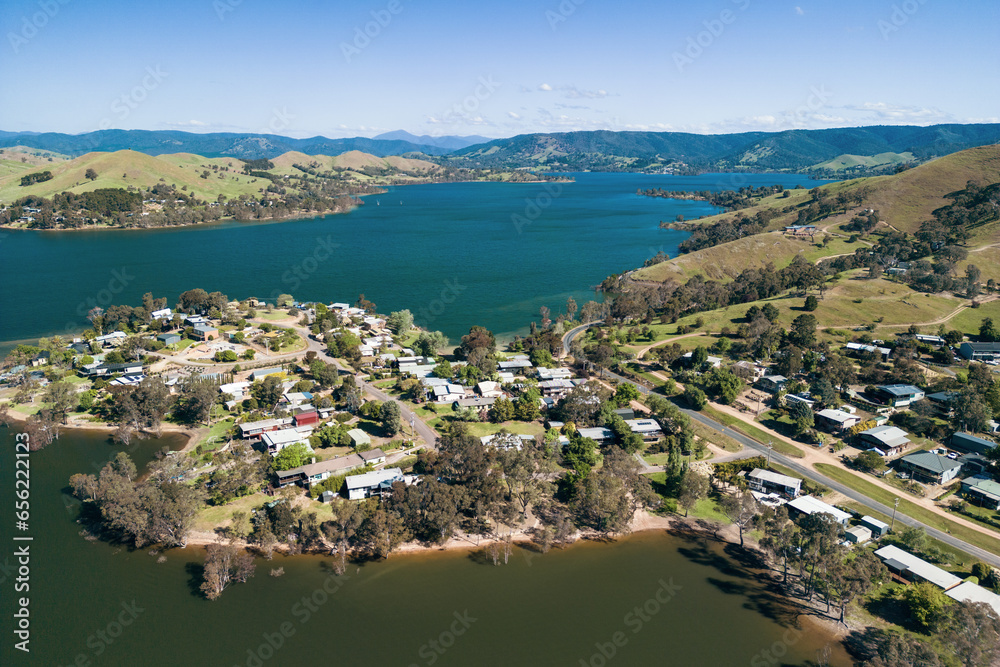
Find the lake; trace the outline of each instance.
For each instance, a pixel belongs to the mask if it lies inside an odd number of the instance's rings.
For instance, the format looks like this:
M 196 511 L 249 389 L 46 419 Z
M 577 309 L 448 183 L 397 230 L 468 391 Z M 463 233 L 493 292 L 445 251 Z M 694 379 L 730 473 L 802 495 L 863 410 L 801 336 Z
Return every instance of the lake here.
M 502 337 L 525 332 L 543 305 L 561 314 L 570 295 L 580 304 L 599 297 L 591 290 L 607 276 L 637 267 L 661 250 L 673 256 L 687 233 L 659 228 L 659 222 L 710 214 L 718 210 L 704 202 L 641 197 L 636 189 L 715 190 L 775 184 L 810 187 L 827 182 L 792 174 L 706 174 L 688 177 L 621 173 L 577 173 L 573 183 L 545 184 L 466 183 L 413 185 L 366 197 L 366 204 L 347 214 L 271 223 L 225 223 L 172 229 L 0 233 L 0 352 L 45 335 L 76 333 L 87 326 L 86 313 L 93 305 L 140 304 L 144 292 L 166 297 L 172 306 L 183 290 L 200 287 L 236 298 L 270 298 L 286 292 L 301 300 L 355 301 L 362 292 L 384 313 L 409 307 L 419 325 L 443 331 L 455 343 L 474 324 L 484 325 Z
M 84 539 L 75 521 L 79 507 L 63 492 L 70 474 L 95 471 L 117 451 L 102 435 L 69 431 L 47 449 L 32 454 L 31 469 L 30 567 L 31 657 L 15 652 L 9 628 L 13 612 L 11 535 L 13 502 L 0 503 L 0 535 L 8 546 L 2 555 L 0 614 L 5 620 L 0 664 L 177 666 L 186 664 L 252 667 L 306 664 L 592 666 L 654 664 L 687 665 L 808 665 L 826 645 L 832 650 L 830 665 L 850 664 L 841 646 L 808 623 L 796 629 L 794 611 L 751 571 L 732 559 L 722 543 L 649 532 L 610 544 L 587 543 L 542 555 L 518 548 L 507 566 L 487 565 L 465 553 L 395 556 L 384 562 L 350 567 L 345 577 L 332 576 L 326 557 L 281 557 L 258 562 L 256 575 L 246 584 L 233 585 L 218 601 L 208 602 L 197 594 L 200 549 L 171 550 L 162 559 L 146 550 L 130 550 Z M 0 488 L 13 489 L 13 435 L 0 427 Z M 142 466 L 160 446 L 179 446 L 177 438 L 133 444 L 131 454 Z M 268 574 L 279 565 L 286 573 L 279 578 Z

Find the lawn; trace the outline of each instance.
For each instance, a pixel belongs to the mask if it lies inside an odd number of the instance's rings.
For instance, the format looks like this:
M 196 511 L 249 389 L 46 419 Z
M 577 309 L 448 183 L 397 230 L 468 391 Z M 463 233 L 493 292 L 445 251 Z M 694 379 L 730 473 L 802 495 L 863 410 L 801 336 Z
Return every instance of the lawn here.
M 511 421 L 498 424 L 483 422 L 469 423 L 469 433 L 477 437 L 481 437 L 493 434 L 505 429 L 512 433 L 539 436 L 544 435 L 545 431 L 544 425 L 538 422 L 526 422 Z
M 222 445 L 227 438 L 226 435 L 232 428 L 234 421 L 232 418 L 227 418 L 211 426 L 206 435 L 201 438 L 196 444 L 196 446 L 201 446 L 203 451 L 215 449 Z
M 898 511 L 927 525 L 942 531 L 948 532 L 957 538 L 995 554 L 1000 554 L 1000 539 L 986 535 L 974 529 L 954 522 L 870 482 L 861 477 L 835 465 L 818 463 L 814 467 L 821 473 L 885 505 L 892 506 L 896 498 L 900 499 Z
M 734 417 L 708 406 L 701 411 L 705 415 L 725 425 L 754 439 L 763 444 L 771 441 L 774 451 L 795 458 L 801 458 L 805 455 L 801 449 L 780 439 L 776 439 L 771 435 Z
M 724 434 L 703 425 L 698 422 L 692 421 L 691 424 L 692 430 L 697 437 L 730 452 L 738 452 L 742 450 L 743 446 L 735 440 Z
M 194 529 L 203 531 L 212 530 L 221 524 L 229 522 L 234 512 L 241 511 L 249 513 L 255 508 L 273 499 L 262 493 L 257 493 L 240 498 L 221 506 L 208 506 L 200 510 L 195 517 L 193 527 Z
M 978 560 L 967 553 L 928 536 L 927 539 L 927 544 L 936 546 L 940 551 L 953 554 L 955 563 L 959 565 L 976 562 Z M 886 515 L 866 507 L 854 501 L 845 501 L 839 505 L 863 516 L 870 516 L 887 524 L 892 522 L 891 516 Z
M 1000 301 L 994 301 L 983 304 L 978 308 L 968 308 L 959 313 L 945 324 L 947 329 L 956 329 L 968 335 L 974 336 L 978 336 L 979 329 L 982 319 L 988 317 L 992 318 L 995 322 L 1000 322 Z

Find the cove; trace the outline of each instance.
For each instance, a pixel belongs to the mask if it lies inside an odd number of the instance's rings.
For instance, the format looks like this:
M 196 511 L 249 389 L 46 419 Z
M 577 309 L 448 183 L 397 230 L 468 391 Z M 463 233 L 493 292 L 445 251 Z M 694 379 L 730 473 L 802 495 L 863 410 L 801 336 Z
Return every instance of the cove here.
M 718 210 L 705 202 L 637 196 L 637 189 L 716 190 L 775 184 L 810 188 L 825 182 L 794 174 L 706 174 L 687 177 L 625 173 L 574 173 L 574 182 L 541 184 L 465 183 L 410 185 L 366 197 L 366 204 L 349 213 L 283 222 L 217 224 L 170 229 L 69 232 L 5 232 L 0 244 L 0 353 L 20 342 L 35 342 L 37 337 L 78 332 L 87 326 L 86 313 L 92 305 L 139 304 L 145 292 L 167 297 L 171 306 L 182 291 L 196 287 L 223 292 L 232 298 L 269 298 L 286 292 L 301 300 L 354 301 L 362 292 L 384 313 L 409 307 L 419 325 L 443 331 L 455 343 L 474 324 L 484 325 L 502 337 L 525 332 L 543 305 L 561 314 L 570 295 L 580 304 L 600 297 L 591 290 L 609 275 L 631 269 L 661 251 L 673 256 L 687 233 L 659 228 L 659 222 L 711 214 Z
M 496 567 L 462 552 L 394 556 L 384 562 L 350 566 L 344 577 L 333 576 L 328 559 L 316 555 L 259 560 L 256 575 L 246 584 L 234 585 L 216 602 L 207 602 L 197 593 L 203 551 L 192 548 L 156 554 L 84 539 L 76 522 L 78 507 L 65 492 L 70 474 L 95 470 L 118 450 L 101 434 L 67 430 L 53 445 L 32 454 L 30 609 L 32 664 L 69 665 L 82 656 L 92 665 L 139 664 L 150 667 L 198 664 L 253 666 L 360 662 L 393 665 L 568 665 L 804 665 L 817 660 L 817 651 L 830 647 L 830 665 L 850 664 L 840 645 L 816 625 L 796 622 L 795 608 L 767 587 L 756 571 L 740 563 L 733 548 L 712 540 L 648 532 L 612 543 L 584 543 L 544 554 L 517 548 L 508 565 Z M 13 489 L 13 432 L 0 428 L 0 488 Z M 131 453 L 141 467 L 161 446 L 179 447 L 179 439 L 164 438 L 133 445 Z M 0 525 L 7 545 L 13 520 L 13 503 L 0 503 Z M 14 608 L 11 594 L 0 597 L 0 612 L 8 619 Z M 3 642 L 1 664 L 14 664 L 10 637 Z M 11 551 L 0 556 L 9 579 Z M 268 576 L 270 569 L 284 567 L 283 577 Z

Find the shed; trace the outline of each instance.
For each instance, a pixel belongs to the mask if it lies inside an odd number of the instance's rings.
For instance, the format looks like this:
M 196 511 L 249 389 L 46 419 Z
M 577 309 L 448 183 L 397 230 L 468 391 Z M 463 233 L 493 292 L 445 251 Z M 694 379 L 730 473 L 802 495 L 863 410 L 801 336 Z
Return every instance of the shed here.
M 810 515 L 818 513 L 824 513 L 833 517 L 837 522 L 846 527 L 847 524 L 851 517 L 850 514 L 819 500 L 811 495 L 796 498 L 788 503 L 788 506 L 803 514 Z
M 845 533 L 845 537 L 847 541 L 856 544 L 862 544 L 872 539 L 872 531 L 864 525 L 858 525 L 848 529 Z
M 980 454 L 984 455 L 997 446 L 996 442 L 967 433 L 963 432 L 956 432 L 951 436 L 950 444 L 952 448 L 960 451 Z
M 869 528 L 872 534 L 873 538 L 877 539 L 883 536 L 889 532 L 889 525 L 870 516 L 863 516 L 861 520 L 861 525 Z
M 179 343 L 181 340 L 181 336 L 176 333 L 162 333 L 157 336 L 157 340 L 164 343 L 164 345 L 171 345 Z
M 332 502 L 337 495 L 333 492 L 328 490 L 321 493 L 318 500 L 322 503 L 328 503 Z
M 367 433 L 360 429 L 351 429 L 347 434 L 350 438 L 354 447 L 357 447 L 361 445 L 371 445 L 371 438 Z
M 961 583 L 962 579 L 893 545 L 889 545 L 879 549 L 874 552 L 890 569 L 909 578 L 929 582 L 945 590 L 949 590 Z

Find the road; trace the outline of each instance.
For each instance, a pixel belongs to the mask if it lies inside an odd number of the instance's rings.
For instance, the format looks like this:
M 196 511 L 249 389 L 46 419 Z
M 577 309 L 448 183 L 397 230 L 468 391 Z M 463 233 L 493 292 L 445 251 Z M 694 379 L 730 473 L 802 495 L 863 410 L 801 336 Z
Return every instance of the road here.
M 571 344 L 575 337 L 587 329 L 601 323 L 600 319 L 599 321 L 589 322 L 576 327 L 567 332 L 563 336 L 563 346 L 564 354 L 567 355 L 570 353 Z
M 790 469 L 803 477 L 819 483 L 868 508 L 887 516 L 893 516 L 894 509 L 872 499 L 822 474 L 772 450 L 769 457 L 772 461 Z M 992 566 L 1000 568 L 1000 556 L 982 549 L 900 513 L 896 513 L 895 520 L 907 526 L 922 527 L 928 535 L 948 545 L 967 553 Z M 768 454 L 767 446 L 708 417 L 699 412 L 684 408 L 679 409 L 699 423 L 730 437 L 746 447 Z M 609 371 L 605 370 L 605 376 L 634 385 L 643 395 L 652 393 L 647 387 Z M 564 336 L 564 346 L 567 346 L 578 333 L 589 325 L 566 332 L 570 338 L 568 343 Z

